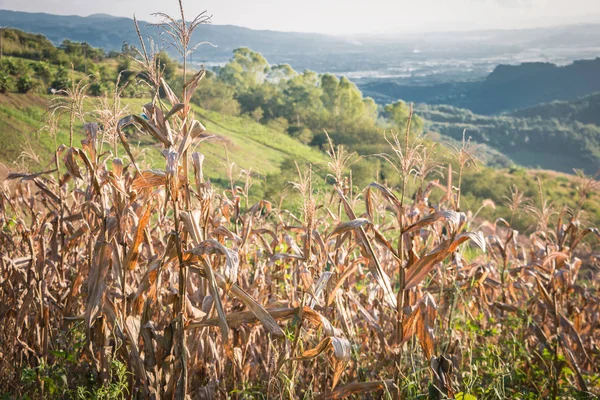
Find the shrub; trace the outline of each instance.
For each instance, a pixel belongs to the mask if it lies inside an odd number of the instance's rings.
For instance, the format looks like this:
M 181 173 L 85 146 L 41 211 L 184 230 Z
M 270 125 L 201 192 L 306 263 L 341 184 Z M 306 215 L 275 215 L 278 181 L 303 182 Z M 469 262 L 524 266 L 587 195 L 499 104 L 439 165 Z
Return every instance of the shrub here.
M 88 90 L 88 94 L 92 96 L 99 97 L 106 95 L 108 91 L 107 85 L 104 82 L 96 80 L 90 84 Z
M 0 71 L 0 93 L 5 93 L 10 90 L 11 90 L 13 83 L 13 78 L 8 73 L 4 71 Z
M 71 86 L 71 80 L 69 75 L 69 71 L 63 67 L 59 67 L 54 76 L 54 79 L 51 84 L 51 87 L 56 90 L 65 90 Z
M 27 93 L 34 89 L 37 85 L 37 82 L 29 75 L 23 75 L 18 78 L 16 83 L 16 87 L 19 93 Z
M 1 63 L 0 65 L 0 69 L 4 70 L 5 71 L 9 74 L 13 76 L 15 76 L 18 74 L 18 70 L 17 65 L 14 60 L 4 57 L 6 58 L 3 58 Z

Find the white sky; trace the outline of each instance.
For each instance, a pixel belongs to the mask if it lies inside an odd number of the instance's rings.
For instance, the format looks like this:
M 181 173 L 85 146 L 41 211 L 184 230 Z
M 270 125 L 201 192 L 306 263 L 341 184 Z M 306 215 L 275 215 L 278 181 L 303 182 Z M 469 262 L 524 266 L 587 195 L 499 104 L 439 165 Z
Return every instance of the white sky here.
M 187 20 L 204 9 L 213 14 L 213 24 L 231 24 L 257 29 L 268 29 L 286 31 L 318 32 L 338 34 L 359 33 L 388 33 L 408 31 L 465 30 L 496 28 L 518 28 L 590 22 L 600 22 L 600 0 L 362 0 L 184 0 Z M 68 15 L 85 15 L 100 13 L 129 17 L 135 13 L 142 20 L 151 20 L 150 13 L 161 11 L 177 16 L 178 0 L 0 0 L 0 9 Z

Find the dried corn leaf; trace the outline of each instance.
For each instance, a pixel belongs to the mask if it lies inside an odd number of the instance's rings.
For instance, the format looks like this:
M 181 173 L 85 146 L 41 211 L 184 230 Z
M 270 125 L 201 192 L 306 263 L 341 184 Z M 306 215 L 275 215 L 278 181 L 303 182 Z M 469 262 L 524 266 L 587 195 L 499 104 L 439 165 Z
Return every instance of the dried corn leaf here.
M 161 82 L 167 98 L 169 101 L 172 107 L 175 107 L 176 105 L 181 103 L 168 84 L 164 79 L 165 78 L 161 78 Z
M 194 172 L 195 180 L 198 192 L 200 189 L 200 185 L 204 183 L 203 168 L 203 164 L 205 156 L 202 154 L 197 152 L 193 152 L 192 157 Z
M 434 352 L 434 326 L 437 315 L 437 307 L 431 294 L 427 292 L 418 302 L 407 319 L 403 323 L 402 344 L 407 342 L 411 338 L 416 335 L 422 347 L 426 359 L 432 359 Z
M 301 361 L 313 359 L 321 354 L 330 348 L 332 348 L 334 357 L 339 360 L 349 360 L 351 353 L 351 347 L 350 343 L 347 339 L 338 337 L 325 337 L 315 348 L 304 351 L 301 356 L 292 359 Z
M 377 282 L 384 291 L 385 299 L 389 306 L 395 309 L 396 307 L 396 297 L 392 290 L 390 280 L 389 278 L 383 269 L 375 252 L 362 226 L 359 226 L 355 231 L 357 239 L 364 257 L 369 260 L 369 268 Z M 357 219 L 355 215 L 344 195 L 340 189 L 336 187 L 336 189 L 340 197 L 346 213 L 351 220 Z
M 186 98 L 183 100 L 187 103 L 189 103 L 192 96 L 198 85 L 200 81 L 205 75 L 206 71 L 203 69 L 201 69 L 185 83 L 184 88 L 184 89 L 186 93 Z
M 86 138 L 81 141 L 83 149 L 85 150 L 91 159 L 95 161 L 97 156 L 97 149 L 98 137 L 99 125 L 96 123 L 84 123 L 84 130 Z
M 37 187 L 41 189 L 41 190 L 45 195 L 56 203 L 59 204 L 60 202 L 60 198 L 52 191 L 38 178 L 34 178 L 34 182 Z
M 7 175 L 6 179 L 9 180 L 20 179 L 23 181 L 32 180 L 37 177 L 44 175 L 49 174 L 56 172 L 56 168 L 51 170 L 43 171 L 44 172 L 32 173 L 18 173 L 14 172 Z
M 404 234 L 412 232 L 416 230 L 421 229 L 438 221 L 443 220 L 447 221 L 453 225 L 455 230 L 466 218 L 465 214 L 449 210 L 442 210 L 429 215 L 419 220 L 405 229 L 403 232 Z
M 184 104 L 180 103 L 176 103 L 178 104 L 173 105 L 170 111 L 164 116 L 164 120 L 166 121 L 167 120 L 176 113 L 177 113 L 184 109 Z
M 190 236 L 193 245 L 197 246 L 201 243 L 202 231 L 199 225 L 200 214 L 200 210 L 194 210 L 189 212 L 181 211 L 180 216 L 184 223 L 184 227 L 186 231 Z
M 204 269 L 206 272 L 206 278 L 208 279 L 209 287 L 218 316 L 218 324 L 221 332 L 223 344 L 227 355 L 233 361 L 233 353 L 229 337 L 229 329 L 226 318 L 226 314 L 224 310 L 217 284 L 215 276 L 209 263 L 204 259 Z
M 302 312 L 303 321 L 310 323 L 316 329 L 321 328 L 326 336 L 332 336 L 341 337 L 342 335 L 339 330 L 335 329 L 327 319 L 317 312 L 305 306 Z M 230 327 L 234 328 L 244 324 L 256 323 L 260 320 L 262 322 L 253 311 L 243 311 L 241 312 L 235 312 L 227 314 L 227 322 Z M 270 318 L 274 320 L 285 320 L 298 317 L 300 316 L 300 307 L 284 308 L 266 309 L 265 312 L 269 314 Z M 188 324 L 187 329 L 199 328 L 209 326 L 218 326 L 219 321 L 216 317 L 211 319 L 199 321 L 192 321 Z M 237 287 L 234 284 L 233 288 Z
M 425 355 L 425 359 L 430 360 L 434 354 L 434 329 L 435 319 L 437 315 L 437 307 L 431 293 L 426 293 L 424 297 L 419 302 L 420 316 L 417 320 L 416 327 L 416 334 Z
M 562 252 L 554 252 L 550 254 L 543 260 L 542 267 L 547 267 L 551 262 L 555 260 L 564 262 L 564 261 L 569 259 L 569 255 Z
M 64 156 L 63 161 L 67 170 L 70 175 L 74 178 L 82 179 L 81 171 L 76 161 L 74 156 L 75 150 L 71 147 Z
M 141 117 L 137 115 L 132 115 L 135 122 L 142 126 L 143 129 L 149 134 L 162 143 L 165 147 L 169 147 L 173 145 L 170 139 L 164 133 L 159 130 L 159 128 L 152 123 Z
M 139 219 L 137 228 L 136 228 L 133 240 L 125 260 L 125 266 L 128 271 L 132 271 L 136 268 L 140 253 L 139 248 L 144 238 L 144 232 L 147 226 L 151 215 L 152 207 L 149 203 L 145 208 L 142 215 Z
M 329 235 L 331 237 L 345 233 L 349 231 L 358 229 L 358 228 L 370 225 L 371 221 L 365 218 L 357 218 L 350 221 L 339 224 Z
M 427 274 L 432 271 L 436 264 L 443 261 L 446 257 L 454 252 L 458 247 L 461 244 L 467 240 L 470 239 L 485 251 L 485 240 L 481 232 L 475 233 L 469 232 L 458 235 L 453 239 L 450 239 L 440 244 L 437 248 L 408 267 L 405 277 L 405 290 L 411 289 L 417 285 L 424 279 Z
M 387 200 L 393 205 L 396 210 L 400 210 L 401 208 L 401 204 L 400 202 L 393 192 L 388 188 L 376 182 L 374 182 L 369 185 L 369 187 L 374 188 L 380 191 Z
M 278 337 L 283 337 L 284 333 L 270 313 L 266 310 L 248 294 L 238 286 L 234 284 L 229 289 L 229 294 L 235 297 L 243 303 L 250 311 L 228 314 L 226 318 L 227 323 L 232 327 L 236 327 L 244 323 L 251 323 L 260 321 L 268 332 Z M 195 321 L 190 322 L 186 328 L 189 329 L 205 326 L 217 326 L 219 322 L 216 319 L 197 322 Z M 218 273 L 214 273 L 218 286 L 225 290 L 227 287 L 226 279 Z M 198 273 L 202 276 L 206 276 L 206 272 L 204 268 L 190 267 L 191 270 Z
M 190 129 L 190 134 L 193 139 L 195 139 L 199 137 L 204 133 L 206 132 L 206 129 L 204 125 L 200 122 L 196 120 L 193 120 Z
M 166 175 L 164 171 L 158 170 L 146 170 L 139 173 L 133 181 L 131 187 L 134 190 L 138 191 L 147 188 L 152 188 L 166 185 Z
M 95 319 L 103 308 L 103 299 L 106 288 L 106 284 L 105 280 L 108 272 L 112 253 L 110 243 L 102 241 L 97 241 L 95 248 L 95 253 L 94 262 L 91 267 L 88 279 L 88 296 L 86 302 L 86 307 L 84 317 L 86 328 L 89 331 Z
M 229 291 L 231 295 L 241 301 L 260 321 L 266 330 L 268 332 L 278 337 L 283 337 L 285 336 L 283 331 L 272 316 L 252 297 L 237 285 L 233 285 Z
M 239 256 L 237 252 L 224 246 L 215 239 L 208 239 L 198 245 L 188 252 L 189 253 L 198 256 L 213 254 L 220 254 L 225 256 L 226 261 L 223 273 L 226 279 L 227 284 L 230 285 L 236 282 L 239 266 Z

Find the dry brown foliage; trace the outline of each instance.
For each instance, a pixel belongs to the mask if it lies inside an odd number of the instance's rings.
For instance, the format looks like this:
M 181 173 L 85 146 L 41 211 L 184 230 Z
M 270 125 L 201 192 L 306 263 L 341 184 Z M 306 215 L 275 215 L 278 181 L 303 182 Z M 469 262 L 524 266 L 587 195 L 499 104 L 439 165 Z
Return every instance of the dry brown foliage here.
M 453 396 L 461 385 L 460 372 L 470 369 L 469 349 L 485 345 L 486 338 L 475 339 L 455 329 L 455 318 L 482 315 L 481 327 L 497 326 L 508 331 L 508 314 L 523 322 L 519 338 L 540 369 L 555 375 L 555 386 L 538 388 L 540 397 L 556 396 L 559 385 L 573 385 L 583 392 L 596 390 L 589 384 L 600 363 L 598 347 L 600 304 L 596 288 L 581 281 L 595 277 L 583 237 L 598 235 L 598 230 L 581 227 L 573 214 L 562 213 L 556 225 L 549 224 L 549 203 L 537 210 L 541 228 L 522 242 L 506 221 L 488 226 L 487 233 L 469 231 L 470 223 L 451 192 L 438 204 L 431 204 L 428 193 L 437 186 L 420 174 L 421 186 L 412 197 L 404 185 L 399 199 L 391 188 L 375 182 L 365 190 L 359 208 L 351 197 L 345 173 L 349 155 L 331 145 L 331 174 L 336 180 L 330 193 L 314 193 L 311 170 L 300 171 L 297 186 L 304 200 L 300 219 L 264 200 L 248 206 L 247 187 L 219 191 L 203 176 L 203 154 L 190 152 L 205 129 L 187 105 L 203 73 L 199 72 L 186 81 L 182 103 L 159 75 L 151 81 L 163 87 L 169 106 L 157 99 L 144 107 L 144 116 L 133 115 L 105 125 L 87 124 L 82 147 L 60 147 L 56 154 L 56 169 L 39 174 L 12 174 L 0 193 L 0 391 L 21 395 L 20 369 L 56 362 L 56 352 L 68 350 L 73 331 L 82 331 L 86 345 L 76 351 L 77 363 L 96 373 L 100 386 L 110 383 L 111 360 L 121 360 L 131 373 L 127 395 L 137 398 L 249 398 L 248 387 L 268 398 L 310 398 L 337 399 L 352 396 L 406 395 L 410 379 L 422 392 L 433 389 L 432 397 Z M 140 171 L 128 147 L 124 127 L 132 124 L 162 145 L 165 169 Z M 392 145 L 400 160 L 398 170 L 407 178 L 418 166 L 414 159 L 423 149 L 397 140 Z M 99 150 L 105 136 L 118 138 L 129 154 L 129 161 Z M 512 203 L 516 209 L 524 201 L 514 189 Z M 545 349 L 552 355 L 551 363 L 539 356 Z M 559 374 L 565 362 L 574 374 Z M 534 364 L 522 368 L 533 379 Z M 475 247 L 481 248 L 473 258 L 464 254 Z M 171 26 L 186 31 L 174 19 Z

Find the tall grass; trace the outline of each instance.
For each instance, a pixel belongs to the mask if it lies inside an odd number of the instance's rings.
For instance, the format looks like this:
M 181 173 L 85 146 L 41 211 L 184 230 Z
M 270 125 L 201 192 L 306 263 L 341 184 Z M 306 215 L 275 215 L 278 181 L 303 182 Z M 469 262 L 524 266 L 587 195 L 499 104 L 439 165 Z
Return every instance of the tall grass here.
M 204 173 L 201 136 L 206 131 L 188 103 L 204 75 L 204 70 L 187 77 L 181 94 L 174 93 L 162 77 L 159 61 L 143 42 L 139 60 L 154 97 L 140 115 L 122 116 L 118 95 L 94 114 L 100 122 L 87 122 L 82 146 L 58 146 L 52 169 L 39 174 L 13 173 L 2 189 L 0 200 L 0 391 L 14 397 L 193 398 L 382 398 L 582 398 L 600 393 L 599 300 L 596 285 L 598 263 L 590 237 L 599 233 L 579 223 L 583 205 L 597 182 L 583 177 L 577 209 L 558 211 L 541 196 L 538 203 L 525 199 L 516 188 L 508 200 L 513 218 L 526 211 L 538 217 L 538 229 L 525 238 L 512 228 L 512 221 L 483 222 L 459 210 L 461 173 L 474 160 L 467 143 L 456 151 L 459 160 L 458 187 L 453 187 L 451 168 L 447 187 L 441 188 L 433 178 L 441 173 L 432 151 L 408 132 L 391 137 L 389 160 L 403 179 L 399 194 L 377 180 L 357 194 L 347 169 L 354 156 L 330 141 L 329 191 L 316 191 L 312 166 L 297 166 L 298 179 L 293 184 L 302 198 L 299 211 L 278 209 L 265 200 L 250 204 L 251 174 L 248 170 L 243 187 L 233 183 L 225 190 L 214 187 Z M 161 144 L 165 169 L 141 170 L 126 139 L 129 125 Z M 204 14 L 186 25 L 182 7 L 181 21 L 161 14 L 182 55 L 189 55 L 194 27 L 206 20 Z M 87 118 L 75 104 L 83 95 L 75 92 L 65 108 L 73 118 Z M 446 191 L 437 205 L 429 201 L 432 189 Z

